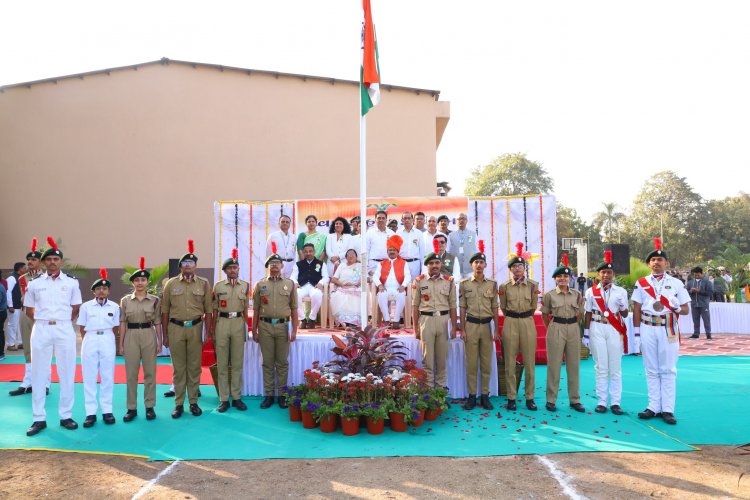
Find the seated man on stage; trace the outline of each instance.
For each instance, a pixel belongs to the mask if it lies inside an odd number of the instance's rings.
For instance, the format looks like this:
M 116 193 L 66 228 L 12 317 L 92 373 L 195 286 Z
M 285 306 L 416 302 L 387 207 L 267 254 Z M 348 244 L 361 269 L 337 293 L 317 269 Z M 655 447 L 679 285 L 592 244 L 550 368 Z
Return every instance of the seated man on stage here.
M 310 242 L 303 245 L 303 260 L 296 262 L 290 278 L 293 281 L 297 284 L 298 304 L 301 329 L 315 328 L 315 319 L 322 304 L 324 286 L 328 283 L 329 279 L 327 268 L 322 261 L 315 258 L 315 247 Z M 310 297 L 311 305 L 309 316 L 305 316 L 304 309 L 304 305 L 302 299 L 306 297 Z
M 411 274 L 405 260 L 399 254 L 403 241 L 399 235 L 393 235 L 387 239 L 387 250 L 388 258 L 379 262 L 373 277 L 378 285 L 378 302 L 384 320 L 387 320 L 391 328 L 399 328 L 400 323 L 405 304 L 406 290 L 411 281 Z M 395 300 L 395 310 L 391 316 L 389 305 L 390 300 Z

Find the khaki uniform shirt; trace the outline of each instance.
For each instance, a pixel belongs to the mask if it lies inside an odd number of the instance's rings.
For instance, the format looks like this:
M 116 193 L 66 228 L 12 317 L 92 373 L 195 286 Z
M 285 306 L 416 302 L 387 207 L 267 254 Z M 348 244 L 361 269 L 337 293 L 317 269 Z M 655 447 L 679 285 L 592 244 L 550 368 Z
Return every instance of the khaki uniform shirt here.
M 416 280 L 413 285 L 412 304 L 422 312 L 448 311 L 455 308 L 456 301 L 454 281 L 450 276 L 440 275 L 437 278 L 421 277 Z
M 498 285 L 496 281 L 485 278 L 481 283 L 473 277 L 461 281 L 459 288 L 459 303 L 460 307 L 466 309 L 467 316 L 471 316 L 480 319 L 493 318 L 493 308 L 498 309 Z
M 573 318 L 583 311 L 583 302 L 582 297 L 579 291 L 573 288 L 569 288 L 567 293 L 563 293 L 558 286 L 545 294 L 543 298 L 541 312 L 554 317 L 567 318 Z
M 123 297 L 120 303 L 120 321 L 126 323 L 146 323 L 151 322 L 156 325 L 161 324 L 161 302 L 158 297 L 148 293 L 144 299 L 138 300 L 134 292 Z
M 203 315 L 212 313 L 212 294 L 208 280 L 198 276 L 193 276 L 189 283 L 181 273 L 179 276 L 171 278 L 164 287 L 162 301 L 162 312 L 168 315 L 168 318 L 183 321 L 195 320 Z
M 537 282 L 528 278 L 524 278 L 520 283 L 516 284 L 512 278 L 499 286 L 499 296 L 500 306 L 503 311 L 509 311 L 519 313 L 536 310 L 538 293 L 539 288 Z
M 294 282 L 289 279 L 281 277 L 274 279 L 269 276 L 257 282 L 254 288 L 253 295 L 253 300 L 254 318 L 264 317 L 269 318 L 286 319 L 290 317 L 293 309 L 297 309 L 298 305 Z
M 19 282 L 24 279 L 26 283 L 24 287 L 20 287 L 21 293 L 21 300 L 23 304 L 23 302 L 28 284 L 33 280 L 38 278 L 44 274 L 44 269 L 39 269 L 38 273 L 33 275 L 29 272 L 26 273 L 18 278 Z
M 213 309 L 222 312 L 234 312 L 241 313 L 247 309 L 249 301 L 248 297 L 250 289 L 250 284 L 239 279 L 235 280 L 234 287 L 228 278 L 215 284 L 213 291 Z

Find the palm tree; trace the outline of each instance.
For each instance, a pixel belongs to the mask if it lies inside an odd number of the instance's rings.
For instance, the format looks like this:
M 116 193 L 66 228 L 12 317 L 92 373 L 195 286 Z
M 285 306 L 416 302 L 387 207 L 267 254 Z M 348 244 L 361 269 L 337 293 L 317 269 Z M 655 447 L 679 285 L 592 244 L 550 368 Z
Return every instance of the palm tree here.
M 625 214 L 617 211 L 617 204 L 613 202 L 611 203 L 602 203 L 604 207 L 604 210 L 595 214 L 593 222 L 595 226 L 603 229 L 604 237 L 605 241 L 612 242 L 614 239 L 614 233 L 616 229 L 618 235 L 617 239 L 618 243 L 620 242 L 619 231 L 621 223 L 625 216 Z

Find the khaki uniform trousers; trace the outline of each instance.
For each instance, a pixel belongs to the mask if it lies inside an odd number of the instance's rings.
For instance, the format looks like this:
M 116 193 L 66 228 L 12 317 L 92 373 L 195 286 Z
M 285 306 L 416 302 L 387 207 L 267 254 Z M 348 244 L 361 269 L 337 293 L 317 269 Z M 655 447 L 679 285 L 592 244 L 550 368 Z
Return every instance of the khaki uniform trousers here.
M 420 343 L 422 351 L 422 364 L 427 376 L 427 382 L 429 387 L 447 387 L 447 359 L 450 343 L 448 335 L 450 317 L 448 314 L 438 317 L 421 315 L 419 319 L 421 338 Z
M 27 315 L 25 309 L 21 312 L 20 325 L 21 335 L 22 339 L 22 343 L 24 347 L 24 355 L 26 364 L 31 362 L 31 334 L 33 327 L 34 323 Z
M 547 359 L 547 376 L 546 401 L 550 403 L 556 403 L 559 387 L 563 354 L 565 355 L 568 393 L 570 404 L 580 403 L 579 373 L 580 361 L 580 329 L 578 324 L 562 324 L 551 322 L 548 327 L 546 339 Z
M 230 394 L 233 400 L 241 400 L 242 376 L 244 365 L 244 358 L 245 342 L 247 335 L 247 329 L 244 317 L 234 318 L 217 318 L 216 330 L 215 335 L 217 364 L 219 381 L 219 395 L 220 401 L 228 401 Z M 229 366 L 232 366 L 231 384 L 229 378 Z
M 289 351 L 288 328 L 288 322 L 281 324 L 272 324 L 262 321 L 259 323 L 259 341 L 262 357 L 264 395 L 273 397 L 275 388 L 274 373 L 280 386 L 287 385 L 288 373 L 288 357 Z
M 527 400 L 534 399 L 535 385 L 535 360 L 537 344 L 537 333 L 533 318 L 516 318 L 506 317 L 503 327 L 502 341 L 504 365 L 505 363 L 507 399 L 515 400 L 517 395 L 516 366 L 516 359 L 520 349 L 523 359 L 525 384 L 524 389 L 524 395 Z
M 477 395 L 477 385 L 478 361 L 481 368 L 481 394 L 489 394 L 489 389 L 492 364 L 492 356 L 494 352 L 494 343 L 492 339 L 491 323 L 483 324 L 477 324 L 468 322 L 464 325 L 465 347 L 465 356 L 466 376 L 469 393 L 469 395 Z
M 153 328 L 128 329 L 126 333 L 124 351 L 126 369 L 127 389 L 127 410 L 137 410 L 138 374 L 142 363 L 143 369 L 144 402 L 145 408 L 154 408 L 156 399 L 156 337 Z
M 173 380 L 175 395 L 175 405 L 180 406 L 184 404 L 186 387 L 190 404 L 196 404 L 198 400 L 198 395 L 201 373 L 202 339 L 202 322 L 190 327 L 183 327 L 170 322 L 168 326 L 169 347 L 173 365 Z

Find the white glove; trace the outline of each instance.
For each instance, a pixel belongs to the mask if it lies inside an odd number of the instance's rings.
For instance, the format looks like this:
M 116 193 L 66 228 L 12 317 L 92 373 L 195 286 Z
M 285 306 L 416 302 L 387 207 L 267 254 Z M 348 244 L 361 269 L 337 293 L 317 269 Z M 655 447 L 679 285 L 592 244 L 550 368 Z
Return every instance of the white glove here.
M 672 296 L 669 300 L 670 305 L 672 309 L 679 310 L 681 306 L 679 300 L 676 296 Z
M 590 330 L 585 328 L 582 340 L 583 345 L 588 348 L 590 347 L 590 336 L 589 334 Z

